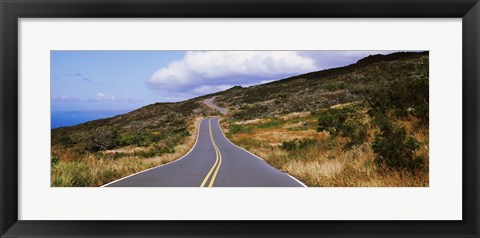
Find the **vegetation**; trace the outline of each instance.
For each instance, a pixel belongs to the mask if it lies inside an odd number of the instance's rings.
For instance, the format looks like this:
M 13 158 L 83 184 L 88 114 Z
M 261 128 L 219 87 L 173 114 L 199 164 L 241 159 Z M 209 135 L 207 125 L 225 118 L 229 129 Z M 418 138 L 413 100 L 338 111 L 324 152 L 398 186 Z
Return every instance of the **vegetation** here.
M 375 138 L 372 147 L 377 154 L 375 161 L 377 165 L 385 165 L 390 168 L 399 169 L 406 168 L 408 171 L 415 172 L 423 166 L 423 158 L 420 156 L 416 156 L 416 151 L 419 147 L 418 142 L 411 136 L 407 136 L 405 128 L 398 126 L 387 120 L 385 116 L 380 115 L 376 117 L 377 126 L 379 126 L 380 132 L 375 134 Z
M 380 133 L 378 127 L 372 122 L 368 123 L 364 142 L 351 146 L 349 145 L 351 138 L 339 135 L 333 135 L 326 131 L 317 132 L 316 117 L 308 113 L 295 118 L 289 118 L 291 114 L 280 116 L 288 119 L 281 125 L 269 128 L 261 128 L 262 121 L 266 119 L 254 121 L 242 126 L 250 128 L 249 132 L 237 133 L 227 133 L 227 137 L 234 143 L 248 150 L 264 159 L 271 165 L 294 176 L 310 186 L 340 186 L 344 187 L 355 186 L 428 186 L 428 129 L 419 127 L 421 123 L 419 119 L 409 118 L 399 121 L 395 124 L 414 131 L 405 131 L 405 138 L 402 142 L 384 143 L 399 146 L 395 150 L 409 156 L 413 155 L 424 159 L 421 163 L 411 166 L 393 166 L 378 158 L 400 158 L 390 152 L 390 148 L 381 146 L 381 150 L 377 150 L 375 146 L 380 137 L 375 137 L 375 133 Z M 414 150 L 407 146 L 408 137 L 419 142 Z M 232 120 L 228 120 L 222 123 L 223 128 L 229 128 L 229 125 L 244 122 Z M 386 157 L 384 153 L 394 155 Z
M 303 139 L 301 140 L 295 139 L 293 140 L 283 141 L 280 147 L 281 148 L 288 151 L 299 151 L 304 149 L 309 146 L 316 145 L 318 141 L 317 141 L 313 139 Z
M 252 128 L 251 127 L 239 125 L 233 124 L 234 125 L 230 125 L 229 132 L 231 134 L 247 133 L 251 132 Z
M 356 145 L 361 144 L 365 141 L 367 137 L 367 133 L 368 125 L 362 123 L 363 115 L 353 110 L 353 108 L 348 107 L 339 109 L 335 108 L 330 108 L 326 110 L 319 113 L 318 126 L 317 131 L 326 131 L 335 136 L 339 135 L 350 139 L 346 146 L 350 147 Z

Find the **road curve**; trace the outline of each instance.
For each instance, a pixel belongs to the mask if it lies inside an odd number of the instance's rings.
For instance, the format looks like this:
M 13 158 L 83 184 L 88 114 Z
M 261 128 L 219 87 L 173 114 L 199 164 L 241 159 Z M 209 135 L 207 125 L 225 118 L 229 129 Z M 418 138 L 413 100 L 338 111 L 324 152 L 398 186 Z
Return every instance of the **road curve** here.
M 269 165 L 264 161 L 250 153 L 236 146 L 225 137 L 219 125 L 219 118 L 203 118 L 200 123 L 197 140 L 191 151 L 181 158 L 173 162 L 129 176 L 105 185 L 107 187 L 304 187 L 304 185 L 289 175 L 278 170 Z
M 222 108 L 214 104 L 213 101 L 216 97 L 211 97 L 213 98 L 205 99 L 204 102 L 205 104 L 210 107 L 217 110 L 224 115 L 228 113 L 229 110 L 225 108 Z

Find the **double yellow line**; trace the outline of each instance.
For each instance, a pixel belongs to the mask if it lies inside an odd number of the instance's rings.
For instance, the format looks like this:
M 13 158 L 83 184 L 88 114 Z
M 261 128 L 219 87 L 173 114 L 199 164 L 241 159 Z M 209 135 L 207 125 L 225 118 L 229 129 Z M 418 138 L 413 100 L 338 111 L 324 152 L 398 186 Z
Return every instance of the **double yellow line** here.
M 209 122 L 209 128 L 210 138 L 216 153 L 216 160 L 214 164 L 204 179 L 200 186 L 201 187 L 205 187 L 206 184 L 210 177 L 210 175 L 212 175 L 210 181 L 208 185 L 208 187 L 212 187 L 215 181 L 216 177 L 221 165 L 222 161 L 222 156 L 213 138 L 211 123 L 211 119 L 210 117 L 208 124 Z M 213 175 L 212 173 L 213 171 Z

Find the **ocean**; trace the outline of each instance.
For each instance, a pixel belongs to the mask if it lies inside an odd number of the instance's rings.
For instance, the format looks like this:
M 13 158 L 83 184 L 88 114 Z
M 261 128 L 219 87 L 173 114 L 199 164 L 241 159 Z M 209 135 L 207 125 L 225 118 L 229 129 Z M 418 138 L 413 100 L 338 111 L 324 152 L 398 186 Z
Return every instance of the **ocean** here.
M 51 111 L 51 129 L 67 126 L 71 126 L 98 119 L 106 118 L 126 113 L 133 110 L 106 110 L 104 111 Z

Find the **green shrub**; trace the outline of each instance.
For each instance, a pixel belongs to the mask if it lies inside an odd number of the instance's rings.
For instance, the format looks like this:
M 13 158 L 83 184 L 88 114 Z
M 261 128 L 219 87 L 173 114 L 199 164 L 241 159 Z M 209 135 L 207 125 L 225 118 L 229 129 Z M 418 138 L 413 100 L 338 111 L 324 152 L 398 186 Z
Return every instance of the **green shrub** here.
M 415 152 L 418 147 L 418 143 L 413 137 L 407 136 L 405 128 L 394 124 L 381 114 L 377 114 L 375 118 L 375 122 L 379 126 L 380 132 L 376 134 L 373 142 L 372 147 L 377 156 L 374 162 L 378 165 L 386 165 L 387 167 L 396 169 L 405 168 L 412 172 L 422 167 L 423 165 L 423 158 L 415 156 Z
M 156 143 L 162 140 L 168 139 L 167 141 L 176 143 L 182 138 L 191 135 L 189 131 L 184 127 L 178 128 L 173 128 L 155 133 L 153 131 L 145 129 L 140 129 L 133 132 L 129 132 L 125 133 L 118 137 L 117 145 L 121 147 L 132 145 L 142 147 L 147 147 L 154 143 Z
M 332 109 L 331 108 L 324 111 L 317 113 L 319 115 L 317 131 L 328 131 L 331 135 L 335 136 L 339 135 L 350 139 L 346 146 L 350 147 L 355 145 L 364 143 L 367 137 L 368 125 L 362 122 L 362 116 L 354 111 L 352 108 Z
M 54 167 L 58 165 L 60 159 L 58 155 L 54 154 L 52 154 L 51 157 L 51 167 Z
M 284 149 L 285 150 L 291 151 L 296 150 L 298 150 L 298 145 L 296 140 L 290 140 L 288 141 L 283 141 L 281 146 L 280 144 L 280 148 Z
M 283 141 L 279 148 L 281 148 L 288 151 L 299 151 L 309 146 L 318 144 L 317 143 L 317 141 L 313 139 L 305 139 L 299 140 L 295 139 L 293 140 Z
M 272 117 L 266 122 L 258 125 L 257 127 L 260 128 L 272 128 L 281 126 L 284 122 L 283 120 L 278 118 Z
M 173 130 L 173 134 L 178 135 L 176 136 L 183 137 L 189 136 L 192 134 L 186 129 L 188 128 L 183 127 L 181 128 L 180 128 Z
M 419 118 L 424 122 L 428 123 L 429 115 L 429 88 L 428 73 L 408 77 L 404 77 L 385 79 L 380 79 L 371 83 L 366 91 L 366 100 L 370 105 L 374 112 L 378 112 L 385 113 L 389 110 L 393 110 L 394 116 L 403 117 L 409 115 L 413 115 Z
M 325 89 L 330 90 L 328 91 L 333 91 L 341 89 L 345 89 L 346 87 L 346 83 L 342 81 L 338 81 L 340 82 L 333 82 L 324 84 Z
M 162 155 L 162 154 L 173 153 L 175 152 L 174 148 L 170 147 L 165 147 L 155 146 L 155 147 L 149 150 L 143 151 L 134 151 L 134 155 L 136 155 L 145 158 L 149 158 Z
M 234 134 L 246 133 L 250 133 L 253 130 L 252 127 L 248 126 L 244 126 L 235 124 L 231 124 L 229 127 L 229 133 L 233 135 Z
M 64 147 L 68 147 L 74 144 L 75 143 L 73 139 L 70 135 L 66 134 L 62 134 L 59 139 L 60 144 Z
M 347 119 L 349 115 L 350 111 L 346 109 L 333 109 L 329 108 L 329 109 L 319 113 L 318 126 L 317 131 L 326 131 L 333 135 L 337 135 L 345 122 Z
M 368 125 L 364 123 L 361 122 L 359 118 L 353 118 L 349 120 L 348 120 L 343 124 L 341 134 L 343 137 L 347 137 L 351 140 L 347 143 L 346 147 L 351 147 L 355 145 L 363 144 L 366 140 L 368 135 L 367 133 L 368 129 Z
M 112 159 L 115 159 L 113 160 L 120 158 L 128 156 L 128 154 L 121 152 L 115 152 L 113 155 Z
M 265 115 L 271 108 L 265 105 L 259 104 L 261 103 L 256 103 L 252 104 L 245 104 L 240 107 L 237 111 L 233 112 L 231 116 L 233 119 L 246 120 L 254 119 Z

